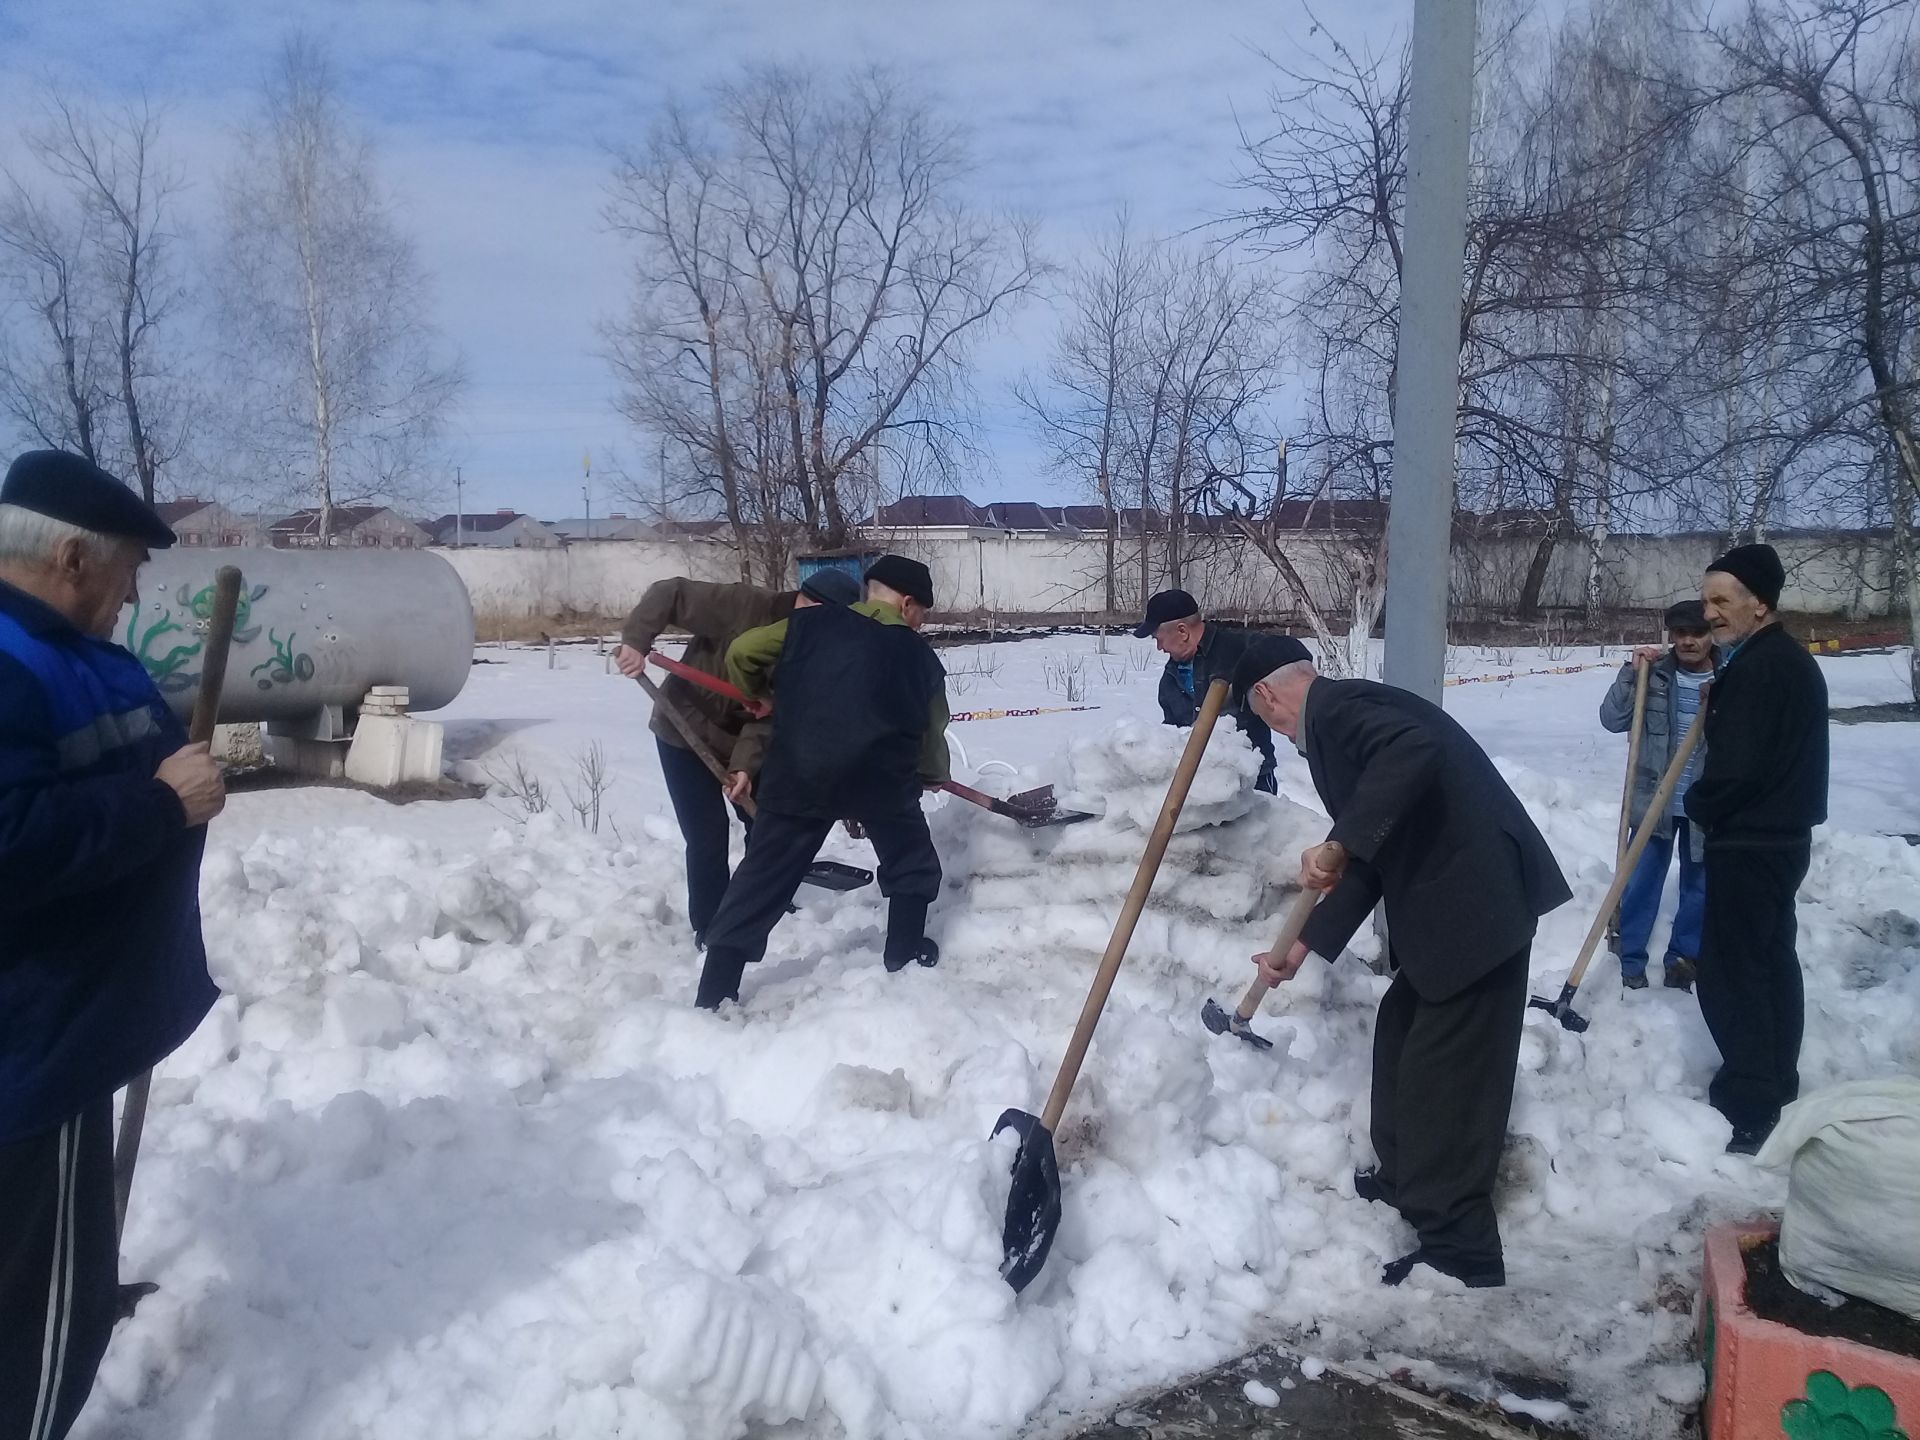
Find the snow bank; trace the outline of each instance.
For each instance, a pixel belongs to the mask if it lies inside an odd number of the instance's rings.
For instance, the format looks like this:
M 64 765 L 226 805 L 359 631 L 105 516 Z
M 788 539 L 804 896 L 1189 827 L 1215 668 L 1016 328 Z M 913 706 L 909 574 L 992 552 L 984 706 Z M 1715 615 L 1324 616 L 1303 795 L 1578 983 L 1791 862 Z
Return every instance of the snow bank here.
M 1252 750 L 1228 736 L 1210 750 L 1058 1137 L 1067 1210 L 1047 1271 L 1019 1298 L 997 1276 L 1010 1138 L 987 1139 L 1002 1108 L 1039 1109 L 1180 749 L 1178 732 L 1127 724 L 989 781 L 1004 793 L 1051 780 L 1103 820 L 1031 833 L 950 801 L 931 805 L 948 882 L 932 921 L 946 951 L 938 969 L 884 973 L 880 897 L 805 891 L 729 1014 L 695 1013 L 677 836 L 659 808 L 596 838 L 549 813 L 511 822 L 477 801 L 369 830 L 362 796 L 242 796 L 213 835 L 202 887 L 211 956 L 227 998 L 158 1078 L 127 1243 L 129 1274 L 164 1286 L 118 1334 L 81 1435 L 700 1440 L 753 1433 L 902 1440 L 1042 1433 L 1091 1406 L 1207 1367 L 1277 1332 L 1330 1359 L 1481 1387 L 1494 1371 L 1564 1379 L 1584 1434 L 1670 1436 L 1699 1384 L 1687 1350 L 1699 1235 L 1709 1220 L 1779 1200 L 1778 1181 L 1723 1153 L 1724 1127 L 1702 1098 L 1714 1057 L 1691 996 L 1655 990 L 1624 998 L 1598 967 L 1578 1002 L 1594 1023 L 1582 1037 L 1530 1013 L 1500 1198 L 1512 1286 L 1480 1293 L 1423 1280 L 1384 1291 L 1377 1271 L 1412 1240 L 1395 1215 L 1352 1196 L 1350 1172 L 1368 1162 L 1367 1087 L 1373 1007 L 1387 982 L 1356 963 L 1310 965 L 1255 1021 L 1278 1044 L 1266 1054 L 1204 1031 L 1200 1001 L 1239 994 L 1288 899 L 1298 855 L 1326 826 L 1312 805 L 1251 793 Z M 1803 899 L 1808 1084 L 1914 1063 L 1920 1029 L 1920 858 L 1896 841 L 1823 836 Z M 1576 902 L 1547 920 L 1534 955 L 1539 988 L 1557 988 L 1608 876 L 1614 800 L 1586 786 L 1508 767 L 1574 880 Z

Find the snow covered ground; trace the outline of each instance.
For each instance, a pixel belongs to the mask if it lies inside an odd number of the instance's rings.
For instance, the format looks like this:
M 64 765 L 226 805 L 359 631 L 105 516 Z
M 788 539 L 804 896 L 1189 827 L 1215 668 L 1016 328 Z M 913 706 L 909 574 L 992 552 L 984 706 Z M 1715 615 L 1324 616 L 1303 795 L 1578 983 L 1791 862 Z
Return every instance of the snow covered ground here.
M 1588 1436 L 1672 1436 L 1701 1385 L 1687 1348 L 1700 1233 L 1709 1219 L 1780 1203 L 1783 1180 L 1722 1152 L 1726 1127 L 1703 1100 L 1715 1056 L 1691 996 L 1657 989 L 1625 997 L 1603 958 L 1583 990 L 1584 1037 L 1530 1012 L 1501 1203 L 1512 1286 L 1497 1292 L 1377 1284 L 1379 1264 L 1409 1247 L 1397 1218 L 1352 1196 L 1350 1172 L 1365 1162 L 1370 1014 L 1386 983 L 1357 961 L 1309 966 L 1256 1023 L 1279 1043 L 1265 1055 L 1201 1027 L 1202 999 L 1237 996 L 1278 921 L 1298 852 L 1323 826 L 1302 763 L 1283 747 L 1281 801 L 1248 794 L 1252 753 L 1229 731 L 1216 738 L 1187 829 L 1175 841 L 1062 1127 L 1066 1216 L 1047 1272 L 1019 1299 L 997 1276 L 1009 1146 L 986 1137 L 1002 1108 L 1039 1110 L 1177 752 L 1180 737 L 1154 724 L 1158 663 L 1146 641 L 1057 636 L 945 650 L 956 711 L 1059 706 L 1071 679 L 1098 710 L 956 724 L 969 767 L 1002 793 L 1049 780 L 1106 820 L 1033 834 L 944 798 L 929 804 L 950 885 L 931 922 L 946 951 L 938 969 L 883 973 L 880 897 L 806 890 L 730 1014 L 697 1014 L 679 854 L 639 693 L 589 648 L 493 650 L 449 712 L 448 752 L 469 774 L 541 779 L 553 807 L 536 815 L 514 796 L 401 807 L 331 789 L 238 795 L 214 830 L 202 883 L 208 940 L 225 1000 L 157 1079 L 127 1241 L 129 1275 L 163 1285 L 118 1335 L 79 1435 L 203 1440 L 518 1437 L 989 1437 L 1064 1431 L 1075 1416 L 1280 1335 L 1314 1355 L 1510 1389 L 1514 1374 L 1563 1378 Z M 1806 1085 L 1920 1067 L 1920 851 L 1889 835 L 1920 831 L 1920 736 L 1908 725 L 1835 727 L 1833 823 L 1820 834 L 1800 910 L 1809 995 Z M 1557 990 L 1608 880 L 1624 744 L 1593 723 L 1609 668 L 1451 688 L 1447 703 L 1499 759 L 1560 857 L 1577 899 L 1545 921 L 1533 957 L 1539 990 Z M 1823 660 L 1837 704 L 1901 699 L 1901 655 Z M 1458 652 L 1458 676 L 1594 663 L 1587 651 Z M 571 813 L 582 758 L 597 742 L 610 778 L 596 835 Z M 867 847 L 837 835 L 828 853 L 859 861 Z

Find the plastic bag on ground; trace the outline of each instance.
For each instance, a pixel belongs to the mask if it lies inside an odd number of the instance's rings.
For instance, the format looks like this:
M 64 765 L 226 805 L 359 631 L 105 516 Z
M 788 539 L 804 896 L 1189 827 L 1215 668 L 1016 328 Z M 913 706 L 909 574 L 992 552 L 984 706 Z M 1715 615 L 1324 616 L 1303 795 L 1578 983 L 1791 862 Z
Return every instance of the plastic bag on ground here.
M 1787 1107 L 1756 1160 L 1764 1166 L 1789 1169 L 1789 1187 L 1779 1246 L 1783 1273 L 1794 1285 L 1817 1295 L 1825 1290 L 1865 1299 L 1920 1320 L 1920 1078 L 1896 1077 L 1841 1084 L 1807 1096 Z

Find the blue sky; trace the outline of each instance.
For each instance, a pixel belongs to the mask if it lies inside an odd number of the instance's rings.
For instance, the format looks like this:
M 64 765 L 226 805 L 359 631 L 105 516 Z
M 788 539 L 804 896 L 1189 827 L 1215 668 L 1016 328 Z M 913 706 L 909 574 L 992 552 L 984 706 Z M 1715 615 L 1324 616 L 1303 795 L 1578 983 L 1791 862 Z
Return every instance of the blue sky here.
M 140 88 L 170 109 L 169 137 L 190 178 L 189 219 L 204 226 L 232 135 L 287 28 L 302 23 L 332 46 L 348 97 L 375 140 L 383 174 L 434 278 L 437 316 L 472 377 L 447 449 L 448 482 L 440 509 L 452 509 L 451 466 L 463 467 L 468 510 L 512 506 L 550 517 L 580 513 L 582 452 L 595 455 L 595 514 L 628 507 L 600 481 L 617 463 L 644 477 L 649 449 L 617 418 L 594 327 L 626 294 L 621 249 L 600 227 L 609 144 L 638 140 L 663 104 L 755 62 L 891 65 L 972 130 L 978 200 L 1034 215 L 1049 255 L 1065 261 L 1122 202 L 1149 232 L 1176 232 L 1228 207 L 1237 114 L 1261 113 L 1272 72 L 1258 49 L 1283 53 L 1312 24 L 1299 0 L 980 0 L 930 7 L 866 0 L 359 0 L 275 5 L 224 0 L 0 0 L 0 163 L 8 163 L 18 124 L 49 80 L 78 85 L 108 98 Z M 969 486 L 975 498 L 1079 498 L 1047 477 L 1007 391 L 1022 369 L 1042 366 L 1055 317 L 1038 304 L 984 351 L 978 385 L 994 467 Z M 1315 11 L 1352 44 L 1385 50 L 1411 21 L 1411 0 L 1350 0 Z

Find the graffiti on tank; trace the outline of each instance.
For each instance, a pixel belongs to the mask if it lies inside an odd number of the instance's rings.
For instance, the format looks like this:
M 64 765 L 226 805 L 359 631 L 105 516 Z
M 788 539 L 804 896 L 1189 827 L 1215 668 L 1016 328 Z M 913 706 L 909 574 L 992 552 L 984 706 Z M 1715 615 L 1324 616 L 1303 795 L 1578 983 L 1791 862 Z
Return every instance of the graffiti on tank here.
M 196 591 L 190 584 L 182 584 L 170 599 L 155 605 L 155 617 L 142 629 L 140 607 L 136 606 L 128 620 L 124 646 L 139 659 L 164 695 L 191 689 L 198 681 L 198 670 L 189 673 L 187 667 L 199 656 L 211 625 L 215 587 L 211 582 Z M 268 593 L 268 586 L 262 585 L 242 590 L 237 604 L 233 644 L 246 644 L 259 637 L 259 626 L 250 624 L 252 606 Z
M 268 640 L 273 653 L 249 672 L 260 690 L 270 690 L 277 684 L 287 685 L 313 679 L 315 667 L 311 654 L 293 649 L 298 632 L 290 632 L 283 642 L 274 629 L 268 629 Z

